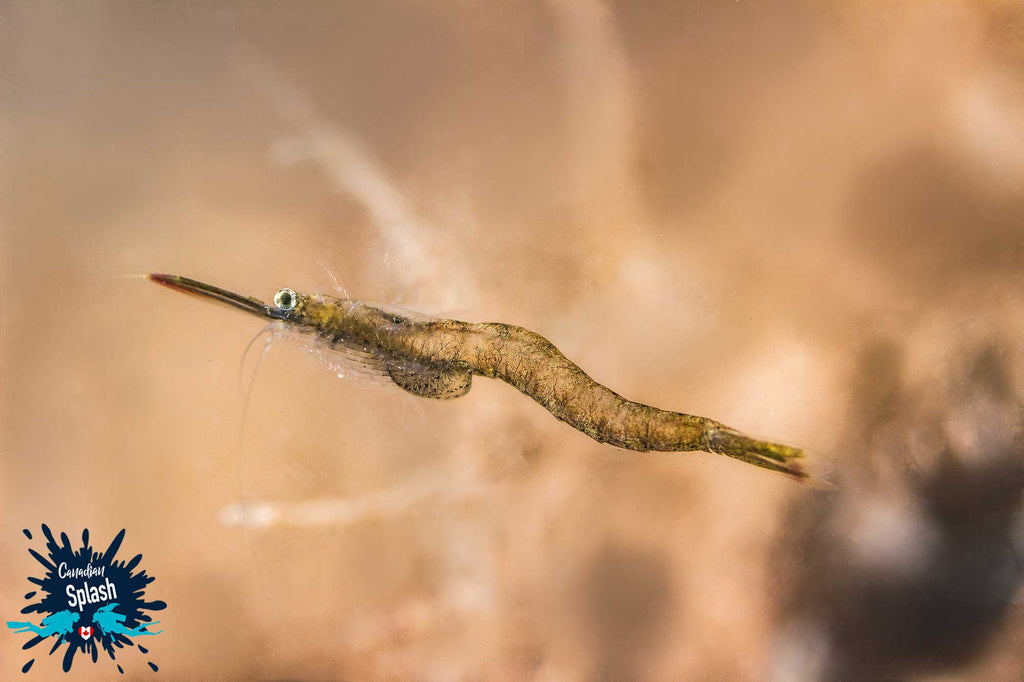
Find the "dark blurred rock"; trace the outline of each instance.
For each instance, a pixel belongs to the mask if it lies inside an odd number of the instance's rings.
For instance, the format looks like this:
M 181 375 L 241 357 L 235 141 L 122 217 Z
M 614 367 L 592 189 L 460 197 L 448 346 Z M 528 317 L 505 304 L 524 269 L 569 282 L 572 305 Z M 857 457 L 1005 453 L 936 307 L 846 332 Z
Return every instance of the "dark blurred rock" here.
M 846 441 L 852 454 L 867 442 L 882 448 L 873 461 L 864 457 L 833 493 L 814 493 L 791 508 L 788 537 L 780 553 L 777 573 L 783 577 L 780 605 L 782 620 L 776 671 L 779 679 L 894 679 L 968 664 L 997 632 L 1020 585 L 1024 568 L 1020 539 L 1016 538 L 1024 495 L 1024 441 L 1020 427 L 1020 411 L 998 345 L 977 351 L 963 372 L 954 372 L 945 393 L 945 414 L 921 408 L 913 393 L 901 388 L 898 372 L 867 375 L 859 370 L 854 391 L 855 415 L 867 410 L 877 416 L 852 427 Z M 941 431 L 949 420 L 967 414 L 974 432 L 970 448 L 949 443 L 925 465 L 887 477 L 876 472 L 879 457 L 905 458 L 917 429 Z M 897 369 L 900 364 L 889 345 L 884 352 L 877 346 L 865 353 L 862 367 Z M 872 432 L 895 425 L 903 432 L 903 439 L 872 439 Z

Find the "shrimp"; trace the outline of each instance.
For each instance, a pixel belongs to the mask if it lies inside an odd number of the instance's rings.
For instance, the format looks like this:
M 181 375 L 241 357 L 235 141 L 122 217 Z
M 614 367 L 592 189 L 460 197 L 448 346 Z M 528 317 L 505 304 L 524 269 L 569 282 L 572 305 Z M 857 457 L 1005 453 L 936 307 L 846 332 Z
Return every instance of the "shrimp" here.
M 598 442 L 634 451 L 700 451 L 723 455 L 801 480 L 809 477 L 799 461 L 805 453 L 797 448 L 750 437 L 713 419 L 665 410 L 629 400 L 591 378 L 544 337 L 525 328 L 501 323 L 472 323 L 395 310 L 349 298 L 302 294 L 286 287 L 279 290 L 270 304 L 185 277 L 152 273 L 148 278 L 172 289 L 219 301 L 265 319 L 277 320 L 290 330 L 315 337 L 331 349 L 354 355 L 365 365 L 375 368 L 404 390 L 420 397 L 445 400 L 461 397 L 470 391 L 473 375 L 504 381 L 539 403 L 556 418 Z

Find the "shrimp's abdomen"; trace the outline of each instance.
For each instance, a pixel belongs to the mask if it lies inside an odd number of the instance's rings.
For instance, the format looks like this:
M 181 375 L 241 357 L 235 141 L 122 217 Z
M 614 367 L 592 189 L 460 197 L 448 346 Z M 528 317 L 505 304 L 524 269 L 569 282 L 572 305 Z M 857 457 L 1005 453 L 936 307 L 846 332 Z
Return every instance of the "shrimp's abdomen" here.
M 806 476 L 794 460 L 803 454 L 798 449 L 752 438 L 711 419 L 662 409 L 628 400 L 593 379 L 542 336 L 524 328 L 496 323 L 475 325 L 479 339 L 469 357 L 469 366 L 474 373 L 503 380 L 538 402 L 557 418 L 597 441 L 636 451 L 703 451 L 726 455 L 757 466 L 801 477 Z

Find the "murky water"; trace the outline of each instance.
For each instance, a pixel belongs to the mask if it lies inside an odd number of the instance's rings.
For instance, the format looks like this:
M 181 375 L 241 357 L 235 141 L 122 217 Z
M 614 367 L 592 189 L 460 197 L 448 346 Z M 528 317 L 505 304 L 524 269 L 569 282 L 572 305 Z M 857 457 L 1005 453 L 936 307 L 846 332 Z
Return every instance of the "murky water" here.
M 417 3 L 236 5 L 130 4 L 68 9 L 41 3 L 7 5 L 2 19 L 3 265 L 0 291 L 3 416 L 0 611 L 15 618 L 31 567 L 20 529 L 40 525 L 110 537 L 122 527 L 156 579 L 163 633 L 146 641 L 166 675 L 197 678 L 399 679 L 820 679 L 942 675 L 946 679 L 1018 679 L 1024 672 L 1021 397 L 1024 384 L 1024 194 L 1024 15 L 1013 1 L 885 9 L 863 2 L 687 3 L 552 2 L 527 7 Z M 822 492 L 712 454 L 631 453 L 592 442 L 504 384 L 479 380 L 466 398 L 437 403 L 339 378 L 300 344 L 276 337 L 262 358 L 247 404 L 242 393 L 264 344 L 259 340 L 240 371 L 243 350 L 263 325 L 243 315 L 170 294 L 133 275 L 174 271 L 267 299 L 281 287 L 350 295 L 447 317 L 518 324 L 541 333 L 601 382 L 630 399 L 699 415 L 813 450 L 830 463 L 841 486 Z M 4 679 L 25 663 L 20 638 L 0 637 Z M 76 666 L 76 675 L 108 678 L 102 663 Z

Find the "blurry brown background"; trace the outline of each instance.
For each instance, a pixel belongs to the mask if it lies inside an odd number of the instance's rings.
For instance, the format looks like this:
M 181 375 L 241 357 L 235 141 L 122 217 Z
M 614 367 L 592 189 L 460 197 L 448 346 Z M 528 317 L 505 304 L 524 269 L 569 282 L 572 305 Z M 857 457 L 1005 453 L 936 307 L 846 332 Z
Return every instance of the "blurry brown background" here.
M 142 551 L 166 632 L 146 642 L 168 679 L 825 679 L 829 678 L 1020 679 L 1024 674 L 1020 410 L 1024 371 L 1024 8 L 1013 0 L 901 4 L 838 1 L 461 3 L 416 1 L 378 3 L 0 3 L 2 178 L 2 486 L 0 606 L 4 621 L 17 615 L 33 564 L 20 531 L 44 522 L 75 537 L 86 526 L 98 543 L 127 527 L 124 555 Z M 710 417 L 815 451 L 840 489 L 822 492 L 714 455 L 631 454 L 589 441 L 504 384 L 479 379 L 468 397 L 445 404 L 342 379 L 297 341 L 276 338 L 262 360 L 244 419 L 242 393 L 263 343 L 238 366 L 259 321 L 164 290 L 134 276 L 153 271 L 184 274 L 266 299 L 279 287 L 334 293 L 333 276 L 354 296 L 461 319 L 516 323 L 543 333 L 600 381 L 632 399 Z M 0 634 L 0 679 L 19 674 L 24 635 Z M 75 677 L 107 679 L 113 666 L 78 661 Z M 41 656 L 31 674 L 57 676 L 60 661 Z M 143 657 L 124 656 L 129 671 L 143 671 Z

